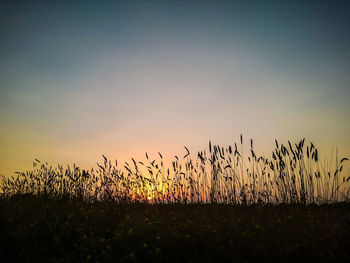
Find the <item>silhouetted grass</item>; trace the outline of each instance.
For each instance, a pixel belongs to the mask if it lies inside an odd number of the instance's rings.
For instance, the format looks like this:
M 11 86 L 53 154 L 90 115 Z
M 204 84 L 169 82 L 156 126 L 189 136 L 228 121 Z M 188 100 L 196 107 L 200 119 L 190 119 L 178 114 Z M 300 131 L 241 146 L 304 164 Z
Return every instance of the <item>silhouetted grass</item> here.
M 343 164 L 349 159 L 333 157 L 321 162 L 318 151 L 312 143 L 306 146 L 304 139 L 295 144 L 288 142 L 287 146 L 278 143 L 270 158 L 256 155 L 251 139 L 249 155 L 243 155 L 243 139 L 241 135 L 239 146 L 220 147 L 209 142 L 209 148 L 192 156 L 187 148 L 184 156 L 175 158 L 170 167 L 165 166 L 161 152 L 157 160 L 150 159 L 146 152 L 146 161 L 137 161 L 131 157 L 131 162 L 118 166 L 117 160 L 113 163 L 103 155 L 103 164 L 97 164 L 97 169 L 84 170 L 77 167 L 61 166 L 54 167 L 35 159 L 33 170 L 19 173 L 11 178 L 2 177 L 0 203 L 0 262 L 201 262 L 312 261 L 349 261 L 350 212 L 349 208 L 349 174 L 345 174 Z
M 146 202 L 155 203 L 210 203 L 233 204 L 258 204 L 275 203 L 292 204 L 296 203 L 307 204 L 319 204 L 343 201 L 348 201 L 350 196 L 350 175 L 343 172 L 343 164 L 349 159 L 330 156 L 329 162 L 325 160 L 321 162 L 317 148 L 311 143 L 305 146 L 305 138 L 295 145 L 288 141 L 287 145 L 279 144 L 276 139 L 276 146 L 270 158 L 259 156 L 255 153 L 252 139 L 250 143 L 249 155 L 243 155 L 243 139 L 241 135 L 239 147 L 236 143 L 232 146 L 222 147 L 209 143 L 209 149 L 199 152 L 193 157 L 185 146 L 186 154 L 181 158 L 176 156 L 169 166 L 165 166 L 161 152 L 158 159 L 151 160 L 146 152 L 146 161 L 137 161 L 132 157 L 130 165 L 127 161 L 119 167 L 117 161 L 112 162 L 103 155 L 103 164 L 97 164 L 97 169 L 91 169 L 87 171 L 75 166 L 65 168 L 61 165 L 54 167 L 35 159 L 33 170 L 25 172 L 18 172 L 17 176 L 10 178 L 2 178 L 1 188 L 2 195 L 7 197 L 20 194 L 29 194 L 54 198 L 63 198 L 84 200 L 89 202 L 102 201 L 114 201 L 120 203 Z

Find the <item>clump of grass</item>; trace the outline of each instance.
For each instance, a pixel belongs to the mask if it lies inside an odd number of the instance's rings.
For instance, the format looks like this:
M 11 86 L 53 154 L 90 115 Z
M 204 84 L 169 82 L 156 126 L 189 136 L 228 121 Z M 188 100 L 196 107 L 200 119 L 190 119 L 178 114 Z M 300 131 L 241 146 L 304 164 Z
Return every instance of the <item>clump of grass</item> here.
M 2 196 L 11 196 L 25 194 L 44 196 L 50 198 L 66 198 L 71 200 L 76 199 L 90 202 L 99 201 L 112 201 L 120 203 L 146 202 L 153 203 L 209 203 L 232 204 L 257 204 L 280 203 L 320 204 L 344 201 L 348 201 L 350 196 L 350 176 L 344 174 L 343 165 L 349 158 L 342 158 L 339 162 L 337 155 L 333 164 L 333 155 L 330 162 L 320 162 L 319 152 L 313 143 L 305 144 L 305 138 L 298 143 L 289 142 L 285 145 L 275 141 L 275 147 L 270 158 L 259 156 L 255 153 L 252 139 L 250 143 L 250 151 L 248 156 L 243 157 L 243 138 L 241 135 L 239 147 L 236 142 L 233 146 L 223 147 L 209 142 L 209 148 L 198 152 L 194 157 L 185 146 L 186 153 L 181 159 L 176 155 L 170 166 L 165 166 L 162 154 L 158 152 L 159 158 L 151 160 L 146 152 L 146 161 L 137 161 L 131 157 L 131 163 L 125 162 L 120 168 L 117 161 L 113 162 L 103 155 L 103 163 L 97 163 L 97 168 L 88 170 L 81 169 L 75 165 L 64 167 L 60 165 L 53 167 L 36 159 L 33 164 L 33 169 L 25 172 L 18 172 L 16 176 L 9 178 L 2 177 L 1 188 Z

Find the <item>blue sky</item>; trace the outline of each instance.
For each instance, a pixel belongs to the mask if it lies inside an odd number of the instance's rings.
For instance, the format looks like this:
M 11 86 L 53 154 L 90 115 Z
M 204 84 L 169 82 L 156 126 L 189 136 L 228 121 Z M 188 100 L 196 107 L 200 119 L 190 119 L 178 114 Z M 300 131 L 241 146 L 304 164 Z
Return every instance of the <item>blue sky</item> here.
M 9 174 L 15 170 L 29 168 L 34 157 L 54 162 L 75 163 L 92 166 L 103 152 L 112 158 L 125 159 L 131 156 L 141 156 L 146 151 L 154 152 L 161 151 L 170 156 L 182 150 L 185 144 L 195 151 L 204 148 L 209 139 L 225 145 L 233 143 L 242 132 L 246 137 L 253 137 L 262 152 L 269 152 L 275 138 L 297 140 L 305 137 L 319 145 L 327 155 L 332 146 L 338 146 L 341 153 L 349 154 L 350 110 L 348 101 L 350 97 L 350 29 L 349 5 L 344 1 L 214 1 L 60 1 L 53 2 L 34 1 L 2 1 L 0 8 L 0 111 L 1 130 L 0 135 L 0 173 Z

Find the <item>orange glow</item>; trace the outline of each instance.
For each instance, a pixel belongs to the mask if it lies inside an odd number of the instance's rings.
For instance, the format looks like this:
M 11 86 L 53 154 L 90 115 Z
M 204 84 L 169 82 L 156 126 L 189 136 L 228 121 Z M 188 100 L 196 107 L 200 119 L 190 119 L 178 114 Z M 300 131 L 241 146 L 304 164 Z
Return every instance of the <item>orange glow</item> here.
M 147 199 L 150 200 L 153 198 L 150 196 L 148 196 Z

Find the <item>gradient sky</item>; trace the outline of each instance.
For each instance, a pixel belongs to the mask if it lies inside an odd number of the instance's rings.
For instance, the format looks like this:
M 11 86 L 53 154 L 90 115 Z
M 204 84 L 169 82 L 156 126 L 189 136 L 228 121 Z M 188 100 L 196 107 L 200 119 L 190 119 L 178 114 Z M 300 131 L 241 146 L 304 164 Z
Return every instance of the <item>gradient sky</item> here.
M 283 140 L 298 140 L 304 137 L 320 146 L 322 154 L 330 153 L 332 146 L 337 146 L 341 154 L 350 155 L 350 9 L 345 1 L 229 1 L 173 1 L 66 1 L 0 1 L 0 173 L 10 175 L 15 171 L 31 168 L 34 158 L 55 163 L 76 163 L 82 166 L 94 166 L 103 152 L 112 159 L 125 160 L 131 156 L 140 157 L 147 151 L 154 155 L 159 151 L 168 156 L 184 152 L 183 145 L 187 145 L 193 151 L 205 148 L 209 140 L 225 145 L 238 141 L 240 132 L 247 138 L 254 138 L 259 152 L 267 152 L 273 147 L 274 137 Z

